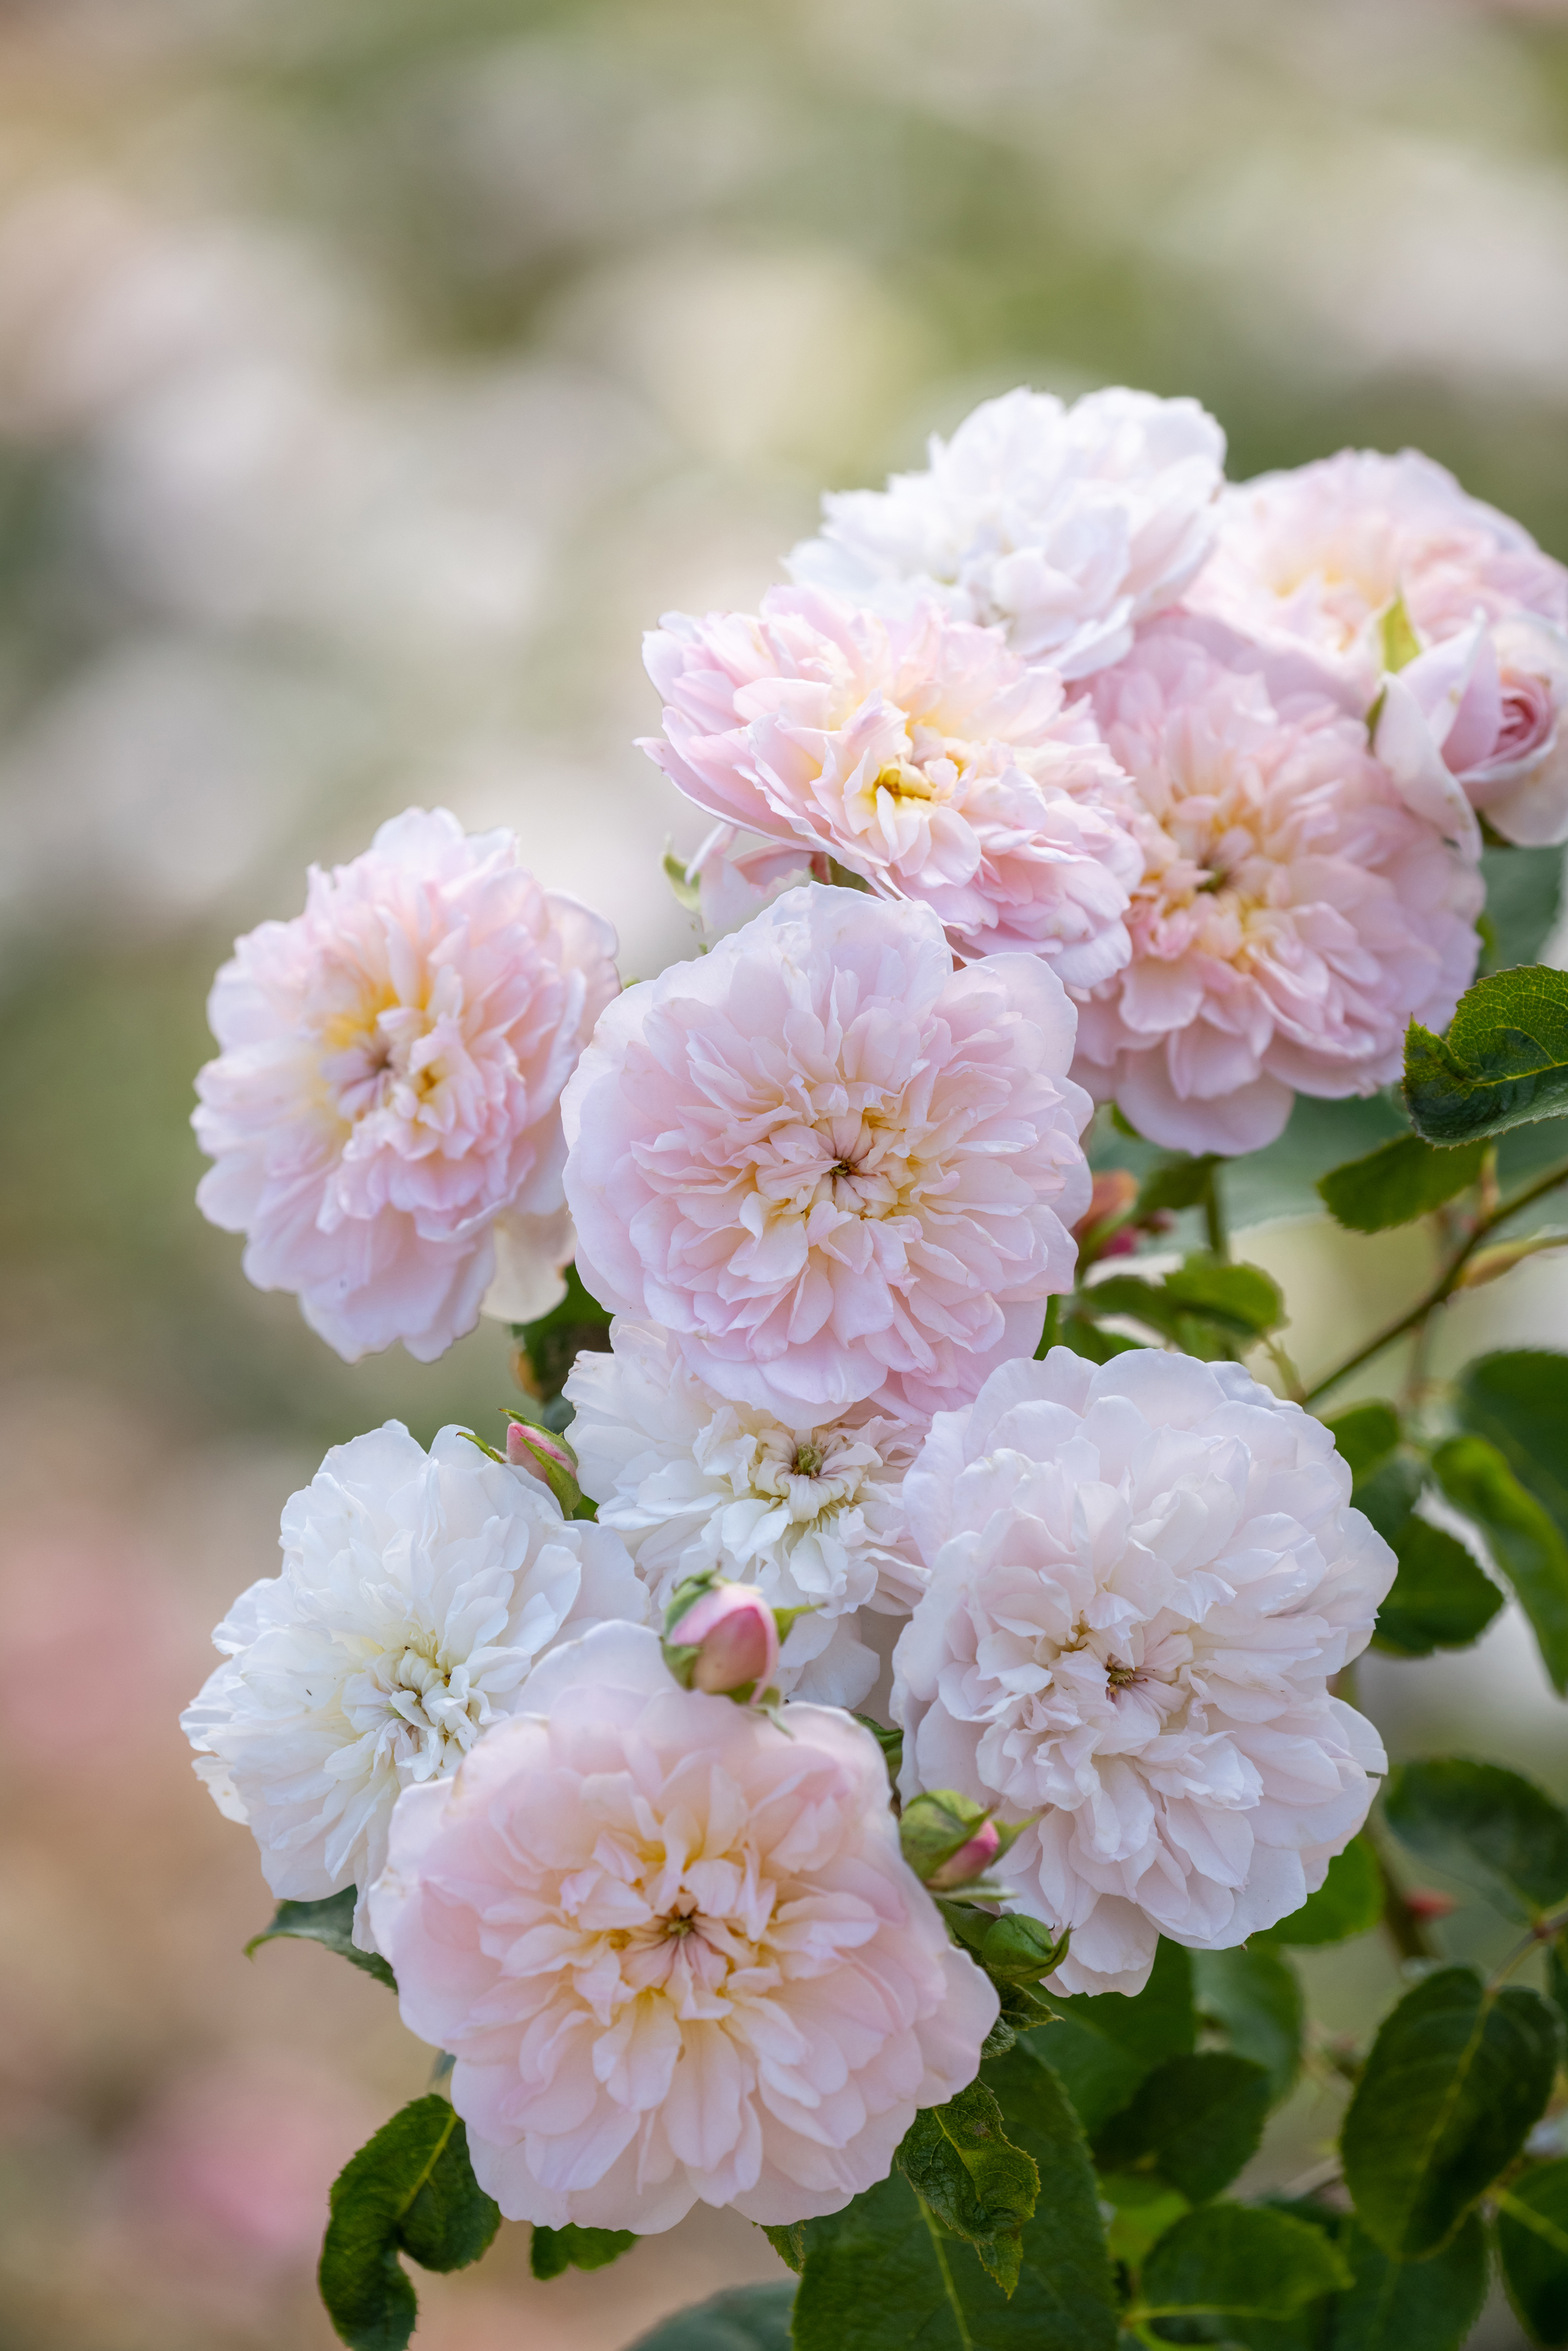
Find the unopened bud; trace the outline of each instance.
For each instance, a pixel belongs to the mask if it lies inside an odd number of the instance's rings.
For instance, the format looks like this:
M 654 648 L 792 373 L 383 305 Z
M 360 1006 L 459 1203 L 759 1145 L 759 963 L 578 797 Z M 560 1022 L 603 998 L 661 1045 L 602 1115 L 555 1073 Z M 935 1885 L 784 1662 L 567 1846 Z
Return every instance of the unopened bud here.
M 549 1488 L 565 1516 L 571 1517 L 583 1500 L 577 1475 L 577 1458 L 570 1447 L 559 1437 L 533 1424 L 512 1418 L 507 1425 L 506 1454 L 508 1464 L 522 1470 Z
M 771 1686 L 779 1662 L 779 1637 L 772 1609 L 758 1591 L 737 1583 L 713 1583 L 667 1626 L 664 1643 L 665 1662 L 683 1687 L 744 1700 Z
M 1422 1921 L 1435 1921 L 1450 1916 L 1458 1907 L 1456 1898 L 1433 1890 L 1411 1889 L 1405 1894 L 1406 1907 L 1414 1917 Z
M 926 1882 L 934 1892 L 946 1892 L 956 1889 L 981 1876 L 1001 1851 L 1003 1844 L 1001 1829 L 993 1819 L 983 1823 L 977 1834 L 932 1872 Z

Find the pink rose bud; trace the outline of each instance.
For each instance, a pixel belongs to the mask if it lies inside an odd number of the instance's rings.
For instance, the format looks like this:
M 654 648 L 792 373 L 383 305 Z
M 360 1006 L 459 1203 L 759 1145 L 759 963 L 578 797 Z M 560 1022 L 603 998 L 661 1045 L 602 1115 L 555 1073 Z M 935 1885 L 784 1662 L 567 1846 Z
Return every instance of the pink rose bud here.
M 934 1891 L 947 1891 L 966 1885 L 980 1876 L 996 1858 L 1002 1846 L 1002 1833 L 994 1819 L 983 1823 L 975 1835 L 937 1867 L 926 1882 Z
M 772 1609 L 755 1589 L 733 1583 L 716 1583 L 699 1596 L 665 1635 L 669 1648 L 696 1648 L 685 1686 L 714 1695 L 764 1689 L 772 1683 L 779 1665 L 779 1643 Z
M 507 1426 L 506 1460 L 548 1487 L 566 1517 L 571 1515 L 582 1500 L 574 1452 L 561 1438 L 536 1425 L 514 1419 Z

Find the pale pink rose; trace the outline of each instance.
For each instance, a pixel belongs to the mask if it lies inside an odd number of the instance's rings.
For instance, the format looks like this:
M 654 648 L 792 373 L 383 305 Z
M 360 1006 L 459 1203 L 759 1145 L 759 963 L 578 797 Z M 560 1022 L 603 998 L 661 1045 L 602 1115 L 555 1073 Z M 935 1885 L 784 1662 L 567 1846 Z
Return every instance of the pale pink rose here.
M 1479 614 L 1492 622 L 1531 613 L 1561 629 L 1568 625 L 1568 570 L 1541 550 L 1523 527 L 1467 494 L 1448 470 L 1412 449 L 1393 456 L 1349 449 L 1327 459 L 1227 488 L 1220 501 L 1218 544 L 1185 601 L 1253 635 L 1301 641 L 1357 679 L 1364 707 L 1374 698 L 1384 663 L 1379 626 L 1397 598 L 1422 643 L 1437 643 L 1464 632 Z
M 246 1234 L 246 1274 L 259 1288 L 295 1290 L 308 1322 L 349 1362 L 401 1340 L 414 1357 L 430 1361 L 474 1324 L 495 1272 L 499 1231 L 508 1287 L 549 1306 L 564 1244 L 559 1092 L 595 1020 L 618 988 L 612 927 L 572 900 L 542 891 L 520 864 L 511 832 L 466 838 L 450 812 L 413 810 L 381 828 L 369 852 L 329 873 L 312 868 L 305 914 L 246 935 L 214 982 L 208 1014 L 222 1053 L 199 1074 L 195 1133 L 214 1161 L 196 1196 L 212 1222 Z
M 607 1009 L 563 1097 L 569 1203 L 580 1235 L 579 1269 L 591 1293 L 614 1312 L 663 1326 L 712 1391 L 800 1427 L 867 1400 L 910 1417 L 972 1395 L 994 1364 L 1034 1346 L 1048 1295 L 1071 1285 L 1075 1251 L 1067 1228 L 1087 1207 L 1091 1184 L 1079 1140 L 1089 1100 L 1068 1078 L 1076 1016 L 1056 975 L 1035 956 L 993 956 L 959 971 L 931 910 L 815 885 L 790 893 L 707 955 L 630 990 Z
M 545 1661 L 529 1683 L 529 1712 L 486 1735 L 455 1778 L 399 1801 L 389 1862 L 371 1896 L 376 1932 L 396 1971 L 404 2022 L 456 2058 L 451 2086 L 478 2180 L 510 2219 L 659 2233 L 703 2201 L 770 2226 L 836 2211 L 883 2176 L 918 2107 L 944 2103 L 975 2077 L 998 1998 L 977 1966 L 951 1945 L 934 1903 L 900 1855 L 880 1747 L 842 1712 L 791 1703 L 780 1725 L 727 1698 L 675 1687 L 652 1630 L 608 1625 Z
M 1365 1647 L 1397 1562 L 1351 1499 L 1351 1475 L 1322 1423 L 1259 1385 L 1238 1365 L 1137 1349 L 1099 1367 L 1060 1347 L 1042 1361 L 1004 1365 L 967 1409 L 937 1417 L 904 1488 L 911 1523 L 932 1575 L 895 1651 L 893 1717 L 904 1726 L 902 1794 L 952 1788 L 1026 1827 L 993 1869 L 1022 1909 L 1072 1938 L 1051 1985 L 1067 1994 L 1140 1991 L 1162 1934 L 1192 1949 L 1230 1949 L 1298 1909 L 1365 1819 L 1385 1759 L 1374 1726 L 1330 1693 L 1333 1678 Z
M 1301 693 L 1295 666 L 1276 701 L 1267 658 L 1211 622 L 1168 619 L 1154 623 L 1127 662 L 1094 681 L 1095 703 L 1107 740 L 1139 789 L 1145 870 L 1129 917 L 1134 960 L 1081 1007 L 1076 1075 L 1155 1142 L 1192 1152 L 1241 1153 L 1263 1147 L 1283 1130 L 1294 1091 L 1329 1098 L 1370 1093 L 1399 1074 L 1407 1022 L 1444 1027 L 1475 968 L 1482 885 L 1472 865 L 1410 807 L 1367 747 L 1364 727 L 1329 699 Z
M 796 546 L 786 562 L 791 577 L 886 612 L 904 614 L 933 597 L 957 618 L 1002 627 L 1012 648 L 1026 659 L 1049 661 L 1067 678 L 1082 678 L 1128 652 L 1135 626 L 1177 597 L 1209 551 L 1225 454 L 1224 432 L 1196 402 L 1109 386 L 1066 406 L 1055 396 L 1021 387 L 976 407 L 946 443 L 932 435 L 927 470 L 893 476 L 884 490 L 827 495 L 821 536 Z
M 1384 681 L 1373 746 L 1412 804 L 1447 812 L 1446 830 L 1462 830 L 1453 810 L 1479 810 L 1503 839 L 1527 846 L 1556 845 L 1568 838 L 1568 638 L 1546 622 L 1524 616 L 1490 623 L 1480 618 L 1463 632 L 1432 644 Z
M 811 589 L 779 589 L 765 595 L 759 614 L 669 615 L 645 643 L 645 665 L 664 700 L 664 736 L 642 746 L 689 799 L 729 824 L 832 858 L 885 896 L 915 899 L 937 912 L 956 949 L 968 956 L 1018 948 L 1047 956 L 1068 985 L 1092 985 L 1126 962 L 1126 894 L 1140 868 L 1137 851 L 1115 815 L 1120 778 L 1083 703 L 1068 709 L 1057 673 L 1026 666 L 995 632 L 955 621 L 928 602 L 910 617 L 885 619 Z

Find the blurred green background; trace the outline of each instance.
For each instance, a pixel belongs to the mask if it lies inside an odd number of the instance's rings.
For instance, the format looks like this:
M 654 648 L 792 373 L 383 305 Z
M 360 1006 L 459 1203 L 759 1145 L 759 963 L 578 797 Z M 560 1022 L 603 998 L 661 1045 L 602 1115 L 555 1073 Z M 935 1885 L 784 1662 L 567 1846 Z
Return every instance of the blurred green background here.
M 501 1334 L 484 1329 L 428 1371 L 398 1355 L 348 1369 L 307 1333 L 289 1298 L 257 1296 L 190 1200 L 201 1165 L 186 1124 L 210 975 L 238 929 L 298 910 L 304 864 L 355 854 L 381 820 L 415 800 L 519 829 L 537 872 L 611 913 L 635 976 L 691 949 L 657 863 L 705 830 L 632 745 L 655 720 L 638 637 L 663 610 L 752 601 L 812 521 L 820 487 L 876 481 L 982 397 L 1024 381 L 1067 394 L 1112 380 L 1201 397 L 1228 430 L 1235 476 L 1356 444 L 1424 446 L 1568 557 L 1568 13 L 1437 0 L 795 0 L 533 5 L 501 0 L 12 0 L 0 8 L 0 1381 L 4 1382 L 5 1899 L 0 1930 L 0 2344 L 7 2351 L 234 2351 L 326 2342 L 309 2292 L 325 2180 L 423 2069 L 379 1990 L 303 1947 L 237 1957 L 268 1908 L 247 1840 L 217 1819 L 190 1775 L 172 1716 L 208 1667 L 207 1629 L 239 1586 L 273 1565 L 277 1508 L 329 1444 L 395 1412 L 423 1436 L 450 1417 L 488 1421 L 508 1388 Z M 654 2314 L 774 2261 L 746 2223 L 704 2217 L 601 2278 L 531 2286 L 517 2231 L 475 2276 L 424 2285 L 428 2346 L 614 2351 Z M 1469 1746 L 1568 1785 L 1563 1720 L 1511 1615 L 1473 1658 L 1372 1667 L 1363 1693 L 1399 1752 Z M 1419 1236 L 1357 1244 L 1301 1221 L 1271 1224 L 1249 1248 L 1294 1283 L 1301 1359 L 1328 1361 L 1422 1270 Z M 1505 1335 L 1564 1344 L 1568 1289 L 1547 1260 L 1465 1303 L 1447 1359 Z M 1356 1948 L 1317 1962 L 1313 1990 L 1333 2029 L 1351 2029 L 1393 1994 L 1392 1962 Z M 1322 2087 L 1292 2107 L 1270 2177 L 1309 2171 L 1336 2112 Z M 1315 1128 L 1268 1201 L 1303 1207 Z M 1477 2342 L 1516 2340 L 1495 2309 Z

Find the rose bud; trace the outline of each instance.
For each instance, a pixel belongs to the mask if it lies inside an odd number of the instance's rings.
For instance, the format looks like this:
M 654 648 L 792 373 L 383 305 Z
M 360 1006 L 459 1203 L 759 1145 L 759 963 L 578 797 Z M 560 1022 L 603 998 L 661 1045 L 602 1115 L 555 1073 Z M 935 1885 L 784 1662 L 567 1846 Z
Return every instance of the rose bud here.
M 506 1461 L 548 1487 L 566 1517 L 572 1517 L 583 1500 L 577 1477 L 577 1457 L 566 1441 L 548 1429 L 513 1417 L 508 1422 L 506 1445 Z
M 1422 1921 L 1435 1921 L 1450 1916 L 1459 1906 L 1455 1898 L 1434 1890 L 1410 1889 L 1405 1896 L 1406 1907 L 1414 1917 Z
M 745 1700 L 771 1685 L 779 1661 L 779 1637 L 772 1609 L 758 1591 L 741 1584 L 715 1582 L 666 1626 L 664 1645 L 665 1662 L 683 1687 Z
M 981 1876 L 1003 1847 L 1002 1831 L 994 1820 L 986 1820 L 973 1837 L 933 1871 L 925 1882 L 933 1891 L 945 1892 L 960 1887 Z

